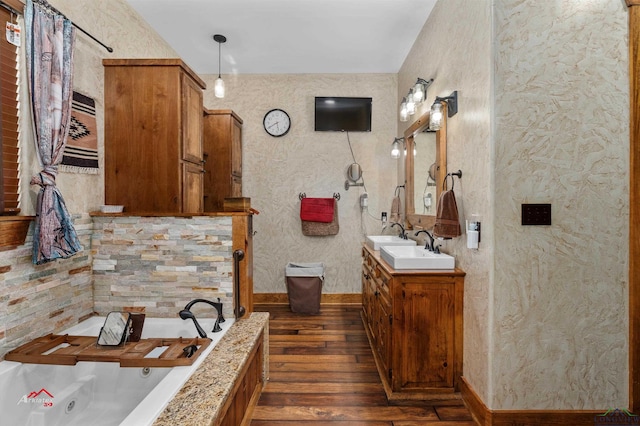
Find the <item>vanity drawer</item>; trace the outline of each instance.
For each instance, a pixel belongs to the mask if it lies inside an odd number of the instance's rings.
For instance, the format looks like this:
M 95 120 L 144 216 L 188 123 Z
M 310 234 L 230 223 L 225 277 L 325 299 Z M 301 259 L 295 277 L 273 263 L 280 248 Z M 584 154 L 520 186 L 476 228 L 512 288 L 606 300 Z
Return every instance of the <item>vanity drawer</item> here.
M 391 281 L 392 277 L 378 265 L 375 266 L 376 273 L 374 274 L 378 289 L 385 299 L 390 300 L 390 291 Z

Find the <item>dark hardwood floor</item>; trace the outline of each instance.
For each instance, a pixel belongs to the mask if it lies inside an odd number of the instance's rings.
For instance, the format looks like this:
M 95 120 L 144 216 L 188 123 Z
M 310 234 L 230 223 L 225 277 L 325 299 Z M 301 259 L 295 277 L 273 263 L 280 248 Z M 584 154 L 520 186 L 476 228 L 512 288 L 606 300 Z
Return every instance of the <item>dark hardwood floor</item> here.
M 417 426 L 424 425 L 453 426 L 474 425 L 469 412 L 460 400 L 435 403 L 415 402 L 392 406 L 388 404 L 375 364 L 360 315 L 361 306 L 323 306 L 321 315 L 303 315 L 291 313 L 288 305 L 255 305 L 255 311 L 268 311 L 271 315 L 269 324 L 270 378 L 253 413 L 251 426 L 358 426 Z

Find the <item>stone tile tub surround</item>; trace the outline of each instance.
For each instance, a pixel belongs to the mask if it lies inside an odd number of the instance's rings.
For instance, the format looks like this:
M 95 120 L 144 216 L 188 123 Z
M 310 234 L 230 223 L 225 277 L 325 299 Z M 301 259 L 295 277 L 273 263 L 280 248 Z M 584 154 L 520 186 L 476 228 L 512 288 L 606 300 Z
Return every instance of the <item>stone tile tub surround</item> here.
M 31 226 L 24 245 L 9 250 L 0 251 L 0 360 L 9 351 L 35 338 L 65 329 L 93 315 L 93 293 L 90 248 L 93 225 L 90 215 L 73 215 L 74 225 L 84 250 L 71 258 L 51 262 L 41 265 L 33 265 L 31 260 L 33 225 Z
M 191 300 L 198 298 L 213 300 L 219 297 L 223 303 L 225 316 L 233 316 L 233 295 L 232 216 L 156 216 L 152 217 L 113 215 L 94 215 L 94 229 L 92 240 L 94 292 L 94 310 L 101 315 L 128 307 L 144 308 L 149 317 L 174 317 Z M 211 307 L 205 304 L 196 304 L 193 308 L 194 314 L 209 316 L 213 314 Z

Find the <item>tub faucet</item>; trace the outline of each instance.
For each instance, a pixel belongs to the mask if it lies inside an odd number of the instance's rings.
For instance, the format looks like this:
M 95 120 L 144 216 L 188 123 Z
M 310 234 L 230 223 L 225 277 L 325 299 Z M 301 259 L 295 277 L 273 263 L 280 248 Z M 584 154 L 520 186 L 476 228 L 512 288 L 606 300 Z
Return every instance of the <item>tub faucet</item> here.
M 408 239 L 406 234 L 405 229 L 400 223 L 394 222 L 392 224 L 391 222 L 391 227 L 396 226 L 396 225 L 401 228 L 401 233 L 400 231 L 399 237 L 406 240 Z
M 200 302 L 209 304 L 215 308 L 218 315 L 215 322 L 212 332 L 218 332 L 222 330 L 222 329 L 218 323 L 225 322 L 222 312 L 223 307 L 219 297 L 218 302 L 214 302 L 204 299 L 195 299 L 188 303 L 183 310 L 182 309 L 179 313 L 180 318 L 184 320 L 190 319 L 193 321 L 199 336 L 206 339 L 207 335 L 198 322 L 194 314 L 190 310 L 193 305 Z
M 428 238 L 425 245 L 425 249 L 430 251 L 432 252 L 436 252 L 436 249 L 434 245 L 435 241 L 435 239 L 431 233 L 430 233 L 426 230 L 421 230 L 417 232 L 413 235 L 417 237 L 420 233 L 424 233 L 426 234 Z

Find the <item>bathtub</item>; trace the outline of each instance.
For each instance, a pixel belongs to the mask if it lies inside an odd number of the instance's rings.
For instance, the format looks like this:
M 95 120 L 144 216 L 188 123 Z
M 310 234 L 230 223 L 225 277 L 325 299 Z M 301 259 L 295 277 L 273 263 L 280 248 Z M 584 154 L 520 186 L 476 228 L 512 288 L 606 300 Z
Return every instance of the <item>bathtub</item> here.
M 2 424 L 28 426 L 118 425 L 125 426 L 138 426 L 151 425 L 187 380 L 195 371 L 234 322 L 232 317 L 221 324 L 222 332 L 211 333 L 215 319 L 198 319 L 212 342 L 191 366 L 182 366 L 170 368 L 123 368 L 116 362 L 79 362 L 74 366 L 27 364 L 8 361 L 0 361 L 0 409 Z M 192 322 L 179 319 L 147 318 L 144 324 L 142 338 L 161 337 L 196 337 L 197 333 Z M 97 336 L 105 317 L 93 317 L 75 326 L 65 330 L 61 334 Z

